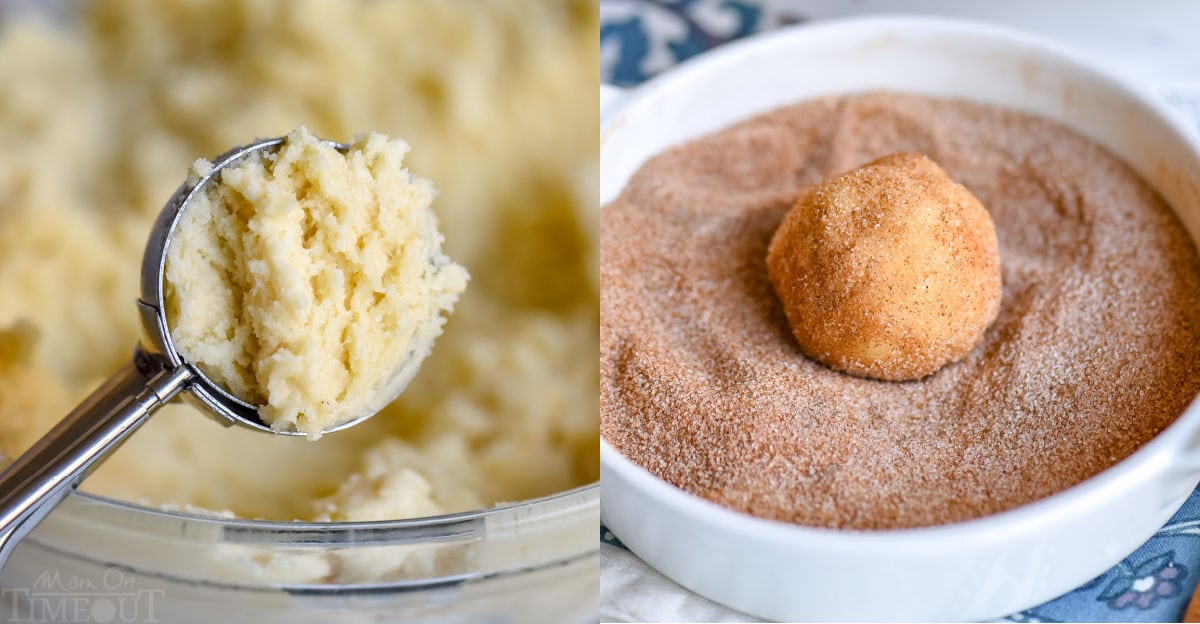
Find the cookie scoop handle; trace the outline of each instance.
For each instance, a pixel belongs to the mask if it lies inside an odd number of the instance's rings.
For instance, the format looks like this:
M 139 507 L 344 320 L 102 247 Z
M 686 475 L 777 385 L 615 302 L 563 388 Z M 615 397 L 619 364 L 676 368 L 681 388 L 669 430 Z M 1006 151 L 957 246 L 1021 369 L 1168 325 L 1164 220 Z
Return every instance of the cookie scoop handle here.
M 123 367 L 94 391 L 62 420 L 0 474 L 0 568 L 6 562 L 17 544 L 76 487 L 97 463 L 111 452 L 155 411 L 186 387 L 193 374 L 187 366 L 170 369 L 155 367 L 139 350 L 133 361 Z

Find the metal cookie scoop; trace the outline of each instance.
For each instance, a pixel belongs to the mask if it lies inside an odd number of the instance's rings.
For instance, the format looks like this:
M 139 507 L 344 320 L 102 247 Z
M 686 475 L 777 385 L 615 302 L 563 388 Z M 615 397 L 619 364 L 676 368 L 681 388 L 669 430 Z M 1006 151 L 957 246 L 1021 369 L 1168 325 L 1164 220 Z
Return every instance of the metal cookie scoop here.
M 262 140 L 220 155 L 207 175 L 184 184 L 176 191 L 154 224 L 143 258 L 139 309 L 145 336 L 135 349 L 133 360 L 113 375 L 0 474 L 0 567 L 6 562 L 16 544 L 36 526 L 104 458 L 157 409 L 181 392 L 226 426 L 237 424 L 276 434 L 305 435 L 298 431 L 276 431 L 261 421 L 256 407 L 233 395 L 182 358 L 173 343 L 166 319 L 163 283 L 168 249 L 177 225 L 186 207 L 225 167 L 254 152 L 276 151 L 284 141 L 283 137 Z M 420 358 L 410 356 L 385 387 L 387 396 L 373 403 L 376 409 L 323 431 L 328 433 L 356 425 L 398 396 L 419 368 Z M 349 147 L 343 144 L 325 141 L 344 153 Z

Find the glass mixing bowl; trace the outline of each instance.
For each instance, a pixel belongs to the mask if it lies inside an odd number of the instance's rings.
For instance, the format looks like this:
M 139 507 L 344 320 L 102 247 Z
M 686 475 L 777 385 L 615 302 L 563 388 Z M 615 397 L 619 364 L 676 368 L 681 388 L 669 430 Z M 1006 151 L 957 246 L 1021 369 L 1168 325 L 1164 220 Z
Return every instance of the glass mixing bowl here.
M 595 483 L 542 498 L 476 511 L 417 519 L 351 523 L 312 523 L 252 521 L 157 509 L 83 493 L 75 493 L 18 547 L 0 576 L 0 620 L 28 622 L 259 622 L 285 619 L 289 622 L 582 622 L 596 619 L 599 576 L 599 483 Z

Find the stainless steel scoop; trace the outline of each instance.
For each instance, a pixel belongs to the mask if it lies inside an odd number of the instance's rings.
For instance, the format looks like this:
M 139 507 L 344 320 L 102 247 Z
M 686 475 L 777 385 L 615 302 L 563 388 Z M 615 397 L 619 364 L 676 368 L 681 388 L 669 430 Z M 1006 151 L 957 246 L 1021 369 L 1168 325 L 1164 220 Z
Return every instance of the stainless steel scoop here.
M 137 303 L 145 336 L 135 349 L 132 360 L 105 382 L 0 474 L 0 567 L 5 563 L 14 548 L 64 497 L 72 491 L 95 466 L 162 405 L 180 393 L 227 426 L 237 424 L 273 434 L 304 435 L 299 432 L 274 430 L 260 420 L 256 407 L 231 394 L 182 358 L 172 341 L 166 318 L 163 286 L 167 252 L 181 215 L 193 198 L 218 177 L 223 168 L 252 153 L 277 150 L 285 139 L 271 138 L 233 149 L 217 158 L 211 171 L 205 176 L 185 183 L 175 192 L 154 224 L 143 258 L 140 297 Z M 422 358 L 411 355 L 386 387 L 390 397 L 382 397 L 369 412 L 324 431 L 328 433 L 356 425 L 396 397 L 416 372 Z M 325 141 L 344 153 L 348 148 L 343 144 Z

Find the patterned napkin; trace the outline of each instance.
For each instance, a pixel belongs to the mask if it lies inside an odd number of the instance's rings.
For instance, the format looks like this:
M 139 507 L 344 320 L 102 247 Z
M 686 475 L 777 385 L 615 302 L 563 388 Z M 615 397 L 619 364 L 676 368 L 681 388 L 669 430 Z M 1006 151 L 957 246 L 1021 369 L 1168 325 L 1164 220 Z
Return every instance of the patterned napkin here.
M 803 21 L 795 4 L 774 0 L 601 0 L 601 65 L 603 81 L 630 87 L 704 50 L 753 33 Z M 1200 489 L 1196 490 L 1168 523 L 1145 544 L 1113 568 L 1074 591 L 1042 605 L 1003 619 L 1012 622 L 1088 621 L 1093 622 L 1150 622 L 1179 621 L 1200 578 Z M 620 622 L 663 621 L 746 622 L 762 621 L 722 606 L 686 590 L 649 567 L 623 545 L 617 536 L 601 525 L 601 620 Z M 1200 132 L 1200 83 L 1171 83 L 1158 85 L 1161 96 Z

